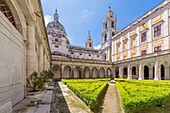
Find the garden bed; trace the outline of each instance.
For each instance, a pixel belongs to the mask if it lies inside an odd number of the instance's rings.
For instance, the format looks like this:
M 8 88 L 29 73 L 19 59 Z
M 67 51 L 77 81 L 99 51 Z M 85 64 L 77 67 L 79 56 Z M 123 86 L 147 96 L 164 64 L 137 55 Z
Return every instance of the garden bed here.
M 64 79 L 61 81 L 66 84 L 75 94 L 79 97 L 94 111 L 98 110 L 95 108 L 98 108 L 102 102 L 101 102 L 104 97 L 106 91 L 108 86 L 107 79 L 76 79 L 72 80 Z
M 170 81 L 163 81 L 145 80 L 140 81 L 138 80 L 131 80 L 117 79 L 116 82 L 118 88 L 121 96 L 121 102 L 124 109 L 126 113 L 134 113 L 144 109 L 146 109 L 150 107 L 157 106 L 161 106 L 166 102 L 169 100 L 170 96 Z

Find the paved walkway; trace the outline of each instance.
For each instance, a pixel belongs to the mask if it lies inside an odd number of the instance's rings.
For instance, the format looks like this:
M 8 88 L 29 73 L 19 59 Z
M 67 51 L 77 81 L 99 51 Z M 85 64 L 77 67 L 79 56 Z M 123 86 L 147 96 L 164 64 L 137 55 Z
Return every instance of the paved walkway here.
M 61 90 L 61 94 L 59 91 L 56 95 L 58 95 L 58 100 L 59 104 L 57 112 L 58 111 L 60 113 L 93 113 L 87 105 L 79 98 L 64 84 L 62 82 L 58 82 L 58 88 L 56 89 L 57 91 Z M 63 99 L 62 100 L 62 101 L 59 100 Z
M 124 112 L 121 106 L 119 92 L 118 94 L 118 90 L 115 83 L 109 83 L 109 86 L 105 95 L 103 106 L 103 108 L 102 113 L 124 113 Z

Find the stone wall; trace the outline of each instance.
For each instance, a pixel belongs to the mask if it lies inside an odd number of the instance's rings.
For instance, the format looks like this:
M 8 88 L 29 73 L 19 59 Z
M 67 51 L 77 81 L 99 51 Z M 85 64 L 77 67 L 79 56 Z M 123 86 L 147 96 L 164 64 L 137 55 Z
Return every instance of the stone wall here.
M 23 38 L 19 32 L 16 29 L 9 21 L 4 15 L 1 11 L 0 13 L 0 106 L 8 102 L 8 101 L 12 101 L 12 105 L 14 105 L 22 99 L 24 98 L 24 90 L 25 68 L 25 63 L 24 65 L 25 59 L 24 57 L 25 53 L 25 48 L 23 40 Z

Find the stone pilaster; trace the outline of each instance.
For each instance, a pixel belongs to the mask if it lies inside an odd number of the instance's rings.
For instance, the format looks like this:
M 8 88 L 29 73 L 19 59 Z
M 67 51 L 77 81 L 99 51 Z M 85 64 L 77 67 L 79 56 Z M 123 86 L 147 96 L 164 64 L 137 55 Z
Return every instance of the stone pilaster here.
M 156 61 L 155 64 L 155 73 L 154 80 L 160 80 L 160 70 L 158 61 Z
M 170 71 L 169 67 L 167 67 L 169 66 L 165 67 L 165 77 L 166 81 L 168 79 L 170 79 L 169 71 Z
M 119 68 L 119 77 L 122 78 L 123 78 L 123 71 L 121 65 Z
M 153 77 L 153 67 L 149 67 L 149 79 L 151 79 L 152 81 Z
M 165 50 L 169 49 L 169 36 L 168 38 L 169 32 L 169 18 L 168 9 L 163 12 L 164 23 L 162 27 L 163 29 L 163 37 L 166 37 L 162 40 L 164 40 L 163 42 L 164 44 L 163 43 L 163 47 L 164 45 L 163 50 Z
M 128 79 L 132 79 L 132 69 L 130 65 L 128 67 Z
M 35 22 L 28 22 L 27 25 L 27 35 L 28 43 L 27 48 L 26 63 L 26 72 L 28 78 L 31 74 L 31 73 L 35 71 L 35 56 L 36 58 L 35 53 Z
M 144 69 L 142 64 L 140 64 L 139 67 L 139 76 L 138 80 L 143 80 L 144 78 Z
M 38 65 L 39 69 L 39 72 L 42 72 L 43 70 L 43 56 L 44 58 L 43 51 L 43 45 L 44 44 L 40 43 L 39 50 L 39 67 Z

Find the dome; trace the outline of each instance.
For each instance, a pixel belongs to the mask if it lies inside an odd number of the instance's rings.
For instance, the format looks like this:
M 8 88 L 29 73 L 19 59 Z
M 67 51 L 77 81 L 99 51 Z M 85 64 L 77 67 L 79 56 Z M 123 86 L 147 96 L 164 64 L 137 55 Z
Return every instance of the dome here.
M 66 32 L 64 26 L 60 23 L 58 19 L 59 17 L 57 13 L 57 11 L 56 9 L 54 16 L 54 21 L 48 23 L 47 26 L 48 32 L 61 37 L 64 36 L 62 37 L 66 37 Z

